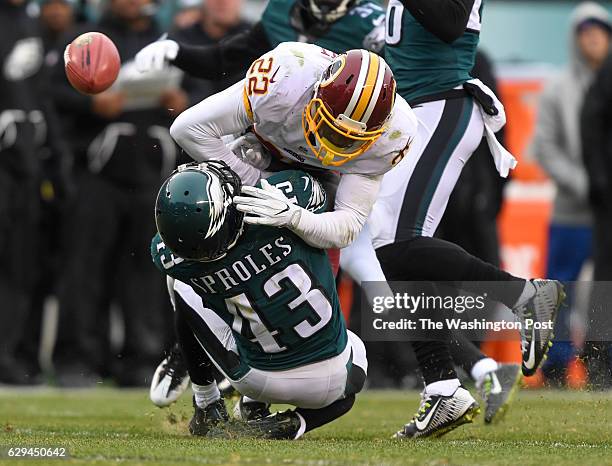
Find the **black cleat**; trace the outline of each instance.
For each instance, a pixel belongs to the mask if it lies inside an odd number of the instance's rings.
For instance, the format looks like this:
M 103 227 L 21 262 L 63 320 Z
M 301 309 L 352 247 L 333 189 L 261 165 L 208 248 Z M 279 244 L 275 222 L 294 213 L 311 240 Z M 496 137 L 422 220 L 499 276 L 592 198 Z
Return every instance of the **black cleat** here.
M 561 283 L 554 280 L 535 279 L 531 281 L 536 290 L 535 295 L 525 303 L 515 307 L 513 311 L 521 323 L 522 372 L 527 377 L 533 375 L 544 359 L 548 350 L 552 344 L 554 323 L 558 309 L 565 299 L 565 293 Z
M 464 424 L 473 422 L 473 418 L 479 413 L 480 409 L 476 401 L 466 389 L 461 386 L 451 396 L 431 395 L 423 392 L 420 408 L 412 420 L 393 436 L 397 439 L 406 439 L 426 437 L 439 437 Z
M 197 407 L 194 397 L 193 404 L 195 409 L 194 414 L 189 424 L 189 430 L 192 435 L 197 436 L 206 436 L 211 429 L 219 424 L 224 424 L 228 422 L 229 418 L 224 401 L 223 399 L 220 399 L 203 408 Z
M 266 439 L 280 439 L 291 440 L 301 436 L 300 430 L 301 426 L 301 422 L 299 417 L 295 411 L 289 410 L 282 412 L 278 412 L 265 417 L 249 421 L 247 425 L 256 437 Z
M 234 418 L 246 421 L 261 419 L 271 415 L 270 408 L 269 410 L 270 404 L 262 402 L 254 401 L 244 402 L 244 396 L 241 396 L 239 400 L 234 407 Z
M 184 392 L 187 389 L 190 379 L 186 366 L 177 343 L 175 345 L 164 360 L 158 365 L 151 382 L 150 391 L 150 399 L 157 407 L 164 407 L 168 406 L 177 400 Z
M 509 404 L 514 393 L 518 387 L 521 379 L 521 367 L 517 364 L 499 364 L 498 369 L 488 373 L 480 380 L 475 383 L 485 404 L 485 423 L 497 422 L 502 419 L 506 412 Z

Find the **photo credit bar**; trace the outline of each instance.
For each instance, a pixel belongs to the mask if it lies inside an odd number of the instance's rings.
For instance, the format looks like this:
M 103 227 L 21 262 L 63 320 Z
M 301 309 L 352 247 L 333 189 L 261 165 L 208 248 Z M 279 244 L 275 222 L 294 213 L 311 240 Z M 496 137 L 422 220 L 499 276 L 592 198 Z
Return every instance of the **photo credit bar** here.
M 369 341 L 415 341 L 448 340 L 450 332 L 460 332 L 472 341 L 501 340 L 520 340 L 519 331 L 544 330 L 554 329 L 558 339 L 571 340 L 567 322 L 584 330 L 584 339 L 590 341 L 612 341 L 612 282 L 570 282 L 564 284 L 568 297 L 557 312 L 556 323 L 549 320 L 539 321 L 536 317 L 519 321 L 510 307 L 502 302 L 512 302 L 513 298 L 508 293 L 508 286 L 502 282 L 396 282 L 363 282 L 360 295 L 361 333 L 363 339 Z

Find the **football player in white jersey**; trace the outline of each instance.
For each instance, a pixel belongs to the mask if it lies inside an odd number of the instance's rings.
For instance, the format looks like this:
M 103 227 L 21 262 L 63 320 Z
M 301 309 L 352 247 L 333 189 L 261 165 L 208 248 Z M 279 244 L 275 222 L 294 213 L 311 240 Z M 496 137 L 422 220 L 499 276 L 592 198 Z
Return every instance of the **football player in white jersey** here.
M 180 114 L 169 131 L 179 145 L 196 161 L 216 159 L 226 162 L 242 179 L 244 196 L 234 198 L 238 209 L 246 213 L 245 222 L 289 228 L 310 245 L 321 248 L 342 248 L 351 243 L 362 229 L 376 199 L 382 176 L 405 156 L 416 133 L 416 119 L 409 105 L 395 93 L 395 81 L 389 67 L 380 56 L 364 50 L 354 50 L 338 55 L 315 45 L 289 42 L 283 43 L 254 62 L 243 80 Z M 278 167 L 297 164 L 314 172 L 340 172 L 333 211 L 315 215 L 291 203 L 279 190 L 252 188 L 265 171 L 242 160 L 227 146 L 222 137 L 252 132 L 272 156 Z

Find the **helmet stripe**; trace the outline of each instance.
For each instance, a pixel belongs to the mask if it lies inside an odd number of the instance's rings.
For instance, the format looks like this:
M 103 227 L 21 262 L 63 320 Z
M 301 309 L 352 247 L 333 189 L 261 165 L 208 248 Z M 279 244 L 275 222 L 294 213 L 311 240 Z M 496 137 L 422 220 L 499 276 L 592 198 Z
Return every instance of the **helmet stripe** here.
M 362 92 L 365 83 L 370 61 L 370 53 L 364 50 L 360 50 L 362 55 L 362 58 L 360 70 L 356 85 L 351 98 L 343 115 L 350 116 L 352 114 L 357 104 Z
M 367 74 L 366 81 L 357 104 L 356 108 L 350 118 L 356 121 L 362 121 L 364 115 L 375 90 L 380 67 L 380 60 L 377 54 L 369 53 L 370 57 L 370 65 Z M 362 122 L 366 124 L 367 120 Z
M 371 99 L 363 117 L 363 121 L 367 124 L 367 123 L 370 118 L 377 103 L 384 83 L 384 78 L 387 68 L 386 63 L 383 58 L 379 58 L 379 66 L 375 89 Z

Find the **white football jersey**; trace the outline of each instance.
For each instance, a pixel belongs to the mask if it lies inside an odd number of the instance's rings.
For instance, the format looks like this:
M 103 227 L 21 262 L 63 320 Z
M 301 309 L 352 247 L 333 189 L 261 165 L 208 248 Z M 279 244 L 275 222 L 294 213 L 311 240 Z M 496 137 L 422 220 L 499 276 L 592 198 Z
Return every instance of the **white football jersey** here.
M 343 173 L 370 175 L 380 175 L 386 173 L 406 155 L 417 129 L 417 120 L 411 108 L 401 96 L 397 95 L 391 117 L 386 130 L 378 140 L 364 153 L 340 166 L 325 166 L 312 152 L 305 140 L 302 119 L 303 111 L 314 95 L 315 85 L 324 71 L 336 57 L 334 53 L 315 45 L 286 41 L 254 62 L 247 72 L 245 80 L 244 102 L 247 112 L 254 123 L 254 130 L 274 156 L 288 163 L 297 163 L 321 169 L 328 169 Z

